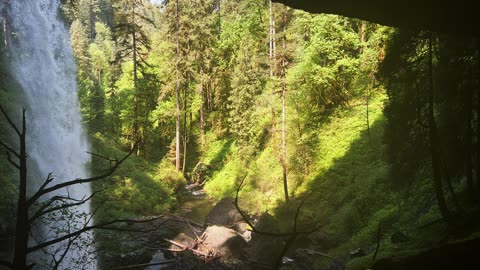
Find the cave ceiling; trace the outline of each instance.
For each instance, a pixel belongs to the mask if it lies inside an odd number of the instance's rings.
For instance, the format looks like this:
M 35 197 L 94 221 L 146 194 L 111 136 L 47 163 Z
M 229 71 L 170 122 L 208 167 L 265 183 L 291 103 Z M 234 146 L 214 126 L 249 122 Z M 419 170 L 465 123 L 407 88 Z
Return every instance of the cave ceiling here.
M 282 3 L 294 8 L 304 10 L 313 13 L 318 13 L 335 14 L 369 21 L 385 25 L 402 28 L 428 30 L 439 32 L 454 34 L 480 36 L 480 14 L 477 1 L 457 0 L 455 1 L 449 0 L 347 0 L 274 0 L 272 1 Z

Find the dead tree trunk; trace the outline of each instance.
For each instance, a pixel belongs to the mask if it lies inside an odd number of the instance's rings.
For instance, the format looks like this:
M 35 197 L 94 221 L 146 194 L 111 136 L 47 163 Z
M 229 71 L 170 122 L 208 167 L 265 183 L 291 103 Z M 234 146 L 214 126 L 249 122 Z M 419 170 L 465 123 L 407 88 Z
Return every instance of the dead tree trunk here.
M 180 56 L 179 33 L 179 5 L 178 0 L 176 0 L 176 127 L 175 154 L 176 170 L 180 172 L 180 86 L 179 65 Z
M 282 169 L 283 181 L 285 200 L 287 203 L 289 200 L 288 186 L 287 171 L 287 158 L 286 135 L 286 92 L 287 88 L 286 83 L 286 64 L 287 66 L 286 59 L 286 49 L 287 51 L 286 44 L 286 15 L 284 15 L 284 27 L 283 32 L 284 30 L 282 42 L 283 55 L 281 63 L 282 99 L 282 159 L 281 157 L 282 163 Z
M 271 0 L 269 2 L 269 50 L 270 70 L 270 76 L 274 75 L 275 55 L 276 54 L 275 49 L 276 51 L 275 44 L 275 33 L 276 35 L 275 26 L 275 22 L 273 10 L 273 5 Z
M 14 153 L 19 160 L 19 165 L 18 167 L 20 175 L 19 182 L 19 191 L 17 205 L 15 244 L 13 266 L 14 269 L 24 269 L 26 265 L 27 253 L 29 237 L 28 208 L 28 203 L 26 191 L 27 189 L 27 165 L 26 142 L 25 138 L 26 132 L 25 109 L 24 108 L 22 115 L 22 130 L 20 133 L 17 128 L 13 126 L 20 140 L 20 154 Z M 14 164 L 14 162 L 9 157 L 9 161 Z
M 476 135 L 477 139 L 476 148 L 477 155 L 476 166 L 477 198 L 480 194 L 480 38 L 477 38 L 477 92 L 477 118 Z M 480 197 L 476 199 L 480 202 Z
M 438 139 L 437 129 L 435 121 L 434 112 L 434 96 L 433 73 L 433 59 L 432 48 L 433 36 L 430 32 L 428 40 L 428 76 L 429 80 L 428 89 L 428 121 L 430 140 L 430 145 L 431 163 L 433 175 L 433 184 L 439 209 L 442 216 L 446 223 L 451 227 L 452 220 L 450 211 L 449 211 L 443 191 L 441 167 L 441 163 Z
M 73 180 L 51 185 L 53 178 L 50 174 L 44 182 L 33 195 L 27 198 L 27 163 L 26 134 L 26 113 L 23 109 L 22 118 L 22 126 L 19 130 L 0 105 L 0 110 L 7 120 L 10 126 L 15 132 L 19 139 L 19 153 L 6 143 L 0 140 L 0 145 L 4 147 L 7 151 L 7 161 L 19 171 L 18 197 L 17 202 L 15 233 L 14 237 L 15 244 L 12 262 L 0 261 L 0 265 L 13 269 L 27 269 L 27 257 L 29 253 L 34 252 L 64 241 L 69 241 L 68 246 L 61 257 L 54 262 L 57 268 L 69 250 L 71 243 L 77 239 L 79 235 L 87 231 L 98 228 L 107 229 L 117 229 L 110 226 L 119 223 L 127 222 L 127 220 L 116 220 L 92 226 L 88 226 L 93 214 L 83 227 L 66 235 L 61 236 L 41 242 L 43 239 L 36 239 L 36 245 L 28 247 L 29 237 L 32 225 L 36 220 L 55 212 L 60 214 L 64 211 L 68 211 L 69 208 L 83 204 L 91 199 L 95 193 L 87 198 L 78 199 L 67 196 L 54 196 L 45 201 L 41 201 L 42 197 L 53 194 L 58 190 L 68 188 L 74 185 L 81 184 L 85 184 L 101 180 L 113 174 L 118 167 L 133 153 L 136 148 L 136 143 L 128 154 L 121 159 L 111 159 L 100 155 L 96 155 L 110 162 L 110 168 L 100 175 L 84 179 L 78 178 Z M 128 220 L 128 222 L 146 222 L 142 221 Z M 60 200 L 62 203 L 56 205 Z M 35 208 L 33 213 L 30 212 Z
M 465 153 L 465 173 L 467 180 L 468 191 L 469 199 L 471 202 L 475 201 L 475 191 L 473 178 L 472 149 L 472 133 L 473 95 L 472 85 L 468 84 L 467 87 L 467 91 L 465 95 L 465 139 L 464 145 Z

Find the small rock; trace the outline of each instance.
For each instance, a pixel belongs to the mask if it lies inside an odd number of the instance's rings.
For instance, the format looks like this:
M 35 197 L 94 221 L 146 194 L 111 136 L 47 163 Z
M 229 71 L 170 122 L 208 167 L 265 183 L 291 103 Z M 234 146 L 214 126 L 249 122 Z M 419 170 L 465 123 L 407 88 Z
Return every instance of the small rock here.
M 354 250 L 349 253 L 351 259 L 352 258 L 361 257 L 366 256 L 366 254 L 364 250 L 360 248 L 358 248 Z
M 283 257 L 282 258 L 282 263 L 285 264 L 294 262 L 296 260 L 287 257 L 285 256 Z
M 246 240 L 244 241 L 249 242 L 252 238 L 252 232 L 250 231 L 246 231 L 242 234 L 240 235 Z

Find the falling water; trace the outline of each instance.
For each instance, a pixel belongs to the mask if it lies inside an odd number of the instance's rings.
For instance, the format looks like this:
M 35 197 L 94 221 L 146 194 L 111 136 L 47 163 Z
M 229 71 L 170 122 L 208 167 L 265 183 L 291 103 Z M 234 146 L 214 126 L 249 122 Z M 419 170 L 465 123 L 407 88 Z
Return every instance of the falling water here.
M 9 49 L 13 74 L 23 89 L 27 102 L 27 148 L 30 163 L 34 162 L 37 172 L 35 176 L 31 176 L 30 184 L 38 187 L 51 171 L 57 182 L 88 177 L 87 165 L 90 159 L 86 152 L 89 148 L 81 122 L 77 93 L 75 64 L 69 41 L 69 35 L 63 22 L 59 19 L 58 10 L 60 0 L 11 0 L 9 6 L 10 30 L 12 34 Z M 61 192 L 77 199 L 81 199 L 91 194 L 90 186 L 86 184 L 73 186 Z M 82 249 L 77 247 L 85 244 L 85 238 L 76 244 L 77 248 L 72 248 L 64 261 L 63 269 L 82 268 L 71 265 Z M 42 227 L 43 237 L 55 237 L 52 228 L 65 227 L 67 224 L 56 221 Z M 90 203 L 85 203 L 74 211 L 85 213 L 89 213 Z M 80 226 L 85 220 L 85 215 L 79 215 L 75 221 Z

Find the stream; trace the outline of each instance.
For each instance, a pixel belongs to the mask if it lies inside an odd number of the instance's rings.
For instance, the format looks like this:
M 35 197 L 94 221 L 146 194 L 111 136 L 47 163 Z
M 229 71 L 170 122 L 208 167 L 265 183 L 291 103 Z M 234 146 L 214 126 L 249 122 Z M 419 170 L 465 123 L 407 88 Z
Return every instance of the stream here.
M 185 192 L 180 199 L 180 205 L 179 210 L 175 213 L 181 216 L 189 219 L 195 222 L 200 224 L 204 224 L 205 218 L 214 206 L 208 198 L 206 194 L 203 190 L 193 190 L 189 184 L 185 190 Z M 153 254 L 151 261 L 150 260 L 149 264 L 154 264 L 163 262 L 167 260 L 162 252 L 159 250 Z M 152 265 L 145 268 L 145 270 L 157 270 L 166 268 L 169 265 Z
M 180 209 L 178 213 L 180 215 L 196 222 L 200 224 L 204 224 L 205 218 L 214 206 L 207 197 L 206 193 L 202 190 L 189 190 L 187 186 L 185 195 L 180 199 Z

